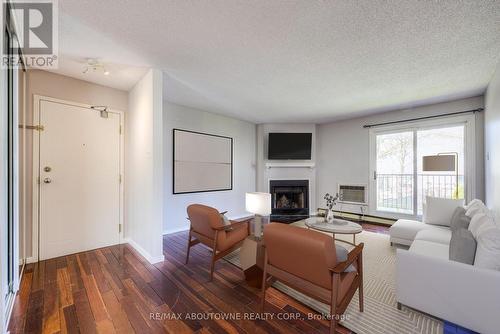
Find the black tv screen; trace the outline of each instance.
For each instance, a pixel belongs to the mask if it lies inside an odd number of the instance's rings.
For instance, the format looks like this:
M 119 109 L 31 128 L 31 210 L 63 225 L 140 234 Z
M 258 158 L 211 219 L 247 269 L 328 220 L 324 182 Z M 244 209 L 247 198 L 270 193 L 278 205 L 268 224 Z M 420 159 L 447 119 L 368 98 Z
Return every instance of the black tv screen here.
M 268 150 L 268 159 L 273 160 L 311 160 L 311 153 L 312 133 L 269 133 Z

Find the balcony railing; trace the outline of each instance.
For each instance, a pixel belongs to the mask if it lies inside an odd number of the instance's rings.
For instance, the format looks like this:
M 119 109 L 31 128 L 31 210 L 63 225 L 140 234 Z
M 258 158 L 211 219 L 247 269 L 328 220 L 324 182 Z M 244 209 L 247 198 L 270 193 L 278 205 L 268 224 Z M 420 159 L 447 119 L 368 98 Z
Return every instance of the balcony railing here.
M 377 209 L 411 214 L 415 211 L 413 209 L 414 203 L 413 199 L 414 193 L 414 174 L 377 174 Z M 455 174 L 417 174 L 417 213 L 422 214 L 422 205 L 426 196 L 440 197 L 445 198 L 464 198 L 464 175 L 458 175 L 458 187 L 457 184 L 457 179 Z

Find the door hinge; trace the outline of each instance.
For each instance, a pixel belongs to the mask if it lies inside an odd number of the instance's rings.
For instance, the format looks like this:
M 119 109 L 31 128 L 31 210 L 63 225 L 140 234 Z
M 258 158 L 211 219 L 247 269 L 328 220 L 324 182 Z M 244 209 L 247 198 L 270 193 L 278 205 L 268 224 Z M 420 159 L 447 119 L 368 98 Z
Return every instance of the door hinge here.
M 377 178 L 377 171 L 374 171 L 373 176 L 374 180 L 378 179 Z
M 121 136 L 122 132 L 122 125 L 120 125 L 119 128 L 119 133 Z
M 122 181 L 122 174 L 119 174 L 119 182 L 121 185 Z
M 42 125 L 24 125 L 20 124 L 19 127 L 19 128 L 23 129 L 22 128 L 31 130 L 40 131 L 44 131 L 44 126 Z
M 122 224 L 119 224 L 119 233 L 123 232 L 122 231 Z

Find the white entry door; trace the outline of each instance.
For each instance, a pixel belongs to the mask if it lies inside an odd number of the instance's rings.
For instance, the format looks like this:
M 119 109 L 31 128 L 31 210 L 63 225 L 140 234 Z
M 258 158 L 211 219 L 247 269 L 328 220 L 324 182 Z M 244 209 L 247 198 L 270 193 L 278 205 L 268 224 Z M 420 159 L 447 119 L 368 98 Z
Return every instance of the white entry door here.
M 39 259 L 42 260 L 120 243 L 119 225 L 120 221 L 120 165 L 121 159 L 120 154 L 120 113 L 107 112 L 107 118 L 102 116 L 100 111 L 89 108 L 40 98 L 39 103 L 39 124 L 44 128 L 39 134 Z

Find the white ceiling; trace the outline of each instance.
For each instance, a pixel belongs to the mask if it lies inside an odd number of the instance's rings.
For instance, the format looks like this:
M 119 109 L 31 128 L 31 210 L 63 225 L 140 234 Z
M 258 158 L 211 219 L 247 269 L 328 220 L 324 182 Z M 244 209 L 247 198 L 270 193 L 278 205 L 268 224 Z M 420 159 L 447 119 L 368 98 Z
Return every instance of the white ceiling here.
M 473 1 L 443 0 L 438 1 L 366 0 L 351 1 L 235 0 L 190 1 L 180 0 L 160 1 L 112 0 L 60 0 L 60 50 L 61 72 L 81 78 L 81 62 L 86 57 L 100 57 L 105 63 L 117 65 L 109 77 L 89 78 L 122 89 L 131 88 L 149 65 L 161 68 L 166 73 L 165 98 L 172 102 L 256 122 L 320 122 L 481 94 L 485 89 L 500 58 L 500 1 L 491 0 Z

